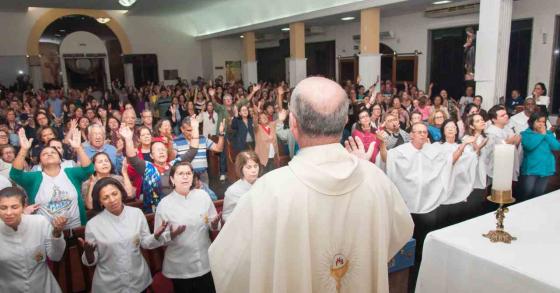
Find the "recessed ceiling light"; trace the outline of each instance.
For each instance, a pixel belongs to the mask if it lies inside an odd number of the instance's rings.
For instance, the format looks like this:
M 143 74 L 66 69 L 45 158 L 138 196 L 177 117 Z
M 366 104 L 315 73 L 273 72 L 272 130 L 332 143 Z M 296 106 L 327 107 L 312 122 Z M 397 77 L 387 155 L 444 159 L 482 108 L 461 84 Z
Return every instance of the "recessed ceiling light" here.
M 290 28 L 289 27 L 285 27 L 280 30 L 284 31 L 290 31 Z
M 19 70 L 18 73 L 19 75 L 23 75 L 24 73 L 24 71 L 23 70 Z
M 240 35 L 240 38 L 244 38 L 244 36 L 242 35 Z
M 135 0 L 119 0 L 118 3 L 123 6 L 128 7 L 132 5 L 137 1 Z
M 349 17 L 342 17 L 341 20 L 344 21 L 348 21 L 353 20 L 356 18 L 352 16 L 347 16 Z
M 441 0 L 443 1 L 439 1 L 433 2 L 433 5 L 447 4 L 453 2 L 449 0 Z
M 98 22 L 102 24 L 108 23 L 111 19 L 107 17 L 100 17 L 96 19 L 97 21 Z

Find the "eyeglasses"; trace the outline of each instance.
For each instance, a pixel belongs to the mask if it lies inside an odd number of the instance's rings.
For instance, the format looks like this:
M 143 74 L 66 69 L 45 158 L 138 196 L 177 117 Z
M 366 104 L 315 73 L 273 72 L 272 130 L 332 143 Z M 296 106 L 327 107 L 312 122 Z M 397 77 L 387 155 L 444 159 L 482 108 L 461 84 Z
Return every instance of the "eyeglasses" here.
M 429 132 L 425 131 L 412 131 L 413 133 L 422 134 L 426 134 Z
M 444 117 L 442 116 L 436 116 L 433 118 L 438 119 L 444 119 Z

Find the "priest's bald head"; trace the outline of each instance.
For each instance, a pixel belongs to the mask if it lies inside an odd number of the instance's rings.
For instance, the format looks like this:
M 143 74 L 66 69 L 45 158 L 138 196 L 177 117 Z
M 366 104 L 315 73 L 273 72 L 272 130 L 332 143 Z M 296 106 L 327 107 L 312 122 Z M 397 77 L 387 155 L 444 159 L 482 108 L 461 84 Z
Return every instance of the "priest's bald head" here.
M 309 146 L 327 144 L 339 142 L 345 125 L 348 119 L 348 111 L 349 103 L 347 95 L 340 85 L 333 81 L 322 77 L 311 77 L 305 79 L 298 83 L 291 95 L 290 108 L 290 128 L 300 147 L 303 148 Z

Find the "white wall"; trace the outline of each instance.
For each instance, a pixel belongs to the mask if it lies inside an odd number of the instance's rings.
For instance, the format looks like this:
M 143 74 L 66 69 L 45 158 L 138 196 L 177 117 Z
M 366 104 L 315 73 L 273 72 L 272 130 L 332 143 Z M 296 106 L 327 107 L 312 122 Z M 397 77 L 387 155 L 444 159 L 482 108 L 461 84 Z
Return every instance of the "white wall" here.
M 15 82 L 20 70 L 24 72 L 24 74 L 28 74 L 28 69 L 27 60 L 26 56 L 0 56 L 0 84 L 6 86 L 10 86 Z
M 114 11 L 108 11 L 112 18 L 120 23 L 131 42 L 132 54 L 157 54 L 160 80 L 163 80 L 163 70 L 172 69 L 178 69 L 180 77 L 190 79 L 202 74 L 202 67 L 200 43 L 193 37 L 194 33 L 189 17 L 182 15 L 161 17 L 139 16 L 130 16 Z M 41 8 L 34 8 L 25 12 L 0 12 L 0 39 L 5 40 L 0 47 L 0 56 L 26 55 L 27 51 L 27 39 L 34 23 L 47 9 Z
M 384 18 L 382 9 L 381 31 L 393 31 L 396 37 L 392 39 L 383 39 L 382 42 L 398 52 L 405 53 L 417 51 L 422 52 L 419 56 L 418 73 L 418 87 L 425 88 L 429 83 L 428 60 L 429 56 L 428 45 L 429 30 L 452 27 L 469 25 L 478 23 L 478 14 L 473 14 L 443 18 L 426 18 L 422 12 Z M 542 81 L 548 86 L 552 80 L 551 72 L 554 37 L 554 28 L 555 16 L 560 14 L 560 0 L 541 0 L 537 1 L 527 0 L 514 1 L 513 20 L 533 18 L 533 37 L 531 45 L 531 50 L 529 76 L 529 89 L 537 82 Z M 358 53 L 353 47 L 355 43 L 351 36 L 360 34 L 360 27 L 359 22 L 354 22 L 324 27 L 324 34 L 305 37 L 307 43 L 334 40 L 336 44 L 336 56 L 347 57 Z M 257 43 L 257 48 L 262 48 L 278 46 L 278 42 L 274 41 L 263 43 Z M 546 43 L 543 43 L 543 34 L 546 34 Z

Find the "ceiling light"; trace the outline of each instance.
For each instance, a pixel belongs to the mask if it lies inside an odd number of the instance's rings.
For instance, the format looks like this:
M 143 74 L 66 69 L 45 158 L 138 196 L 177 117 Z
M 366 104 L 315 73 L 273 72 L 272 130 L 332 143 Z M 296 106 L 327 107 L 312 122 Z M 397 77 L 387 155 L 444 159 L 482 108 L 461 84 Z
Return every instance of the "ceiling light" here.
M 240 35 L 240 38 L 244 38 L 244 35 Z
M 554 54 L 558 55 L 559 53 L 560 55 L 560 49 L 555 49 L 554 52 Z
M 443 1 L 439 1 L 433 2 L 433 5 L 438 5 L 451 3 L 453 1 L 447 0 L 441 0 Z
M 107 17 L 98 17 L 100 18 L 96 18 L 97 22 L 101 23 L 102 24 L 108 23 L 111 19 Z
M 356 18 L 352 16 L 347 16 L 349 17 L 342 17 L 341 20 L 344 21 L 348 21 L 353 20 Z
M 18 73 L 19 75 L 23 75 L 24 73 L 24 71 L 23 70 L 19 70 Z
M 137 1 L 135 0 L 118 0 L 119 4 L 123 6 L 128 7 L 132 5 Z
M 285 27 L 280 30 L 284 31 L 290 31 L 290 28 L 289 27 Z

